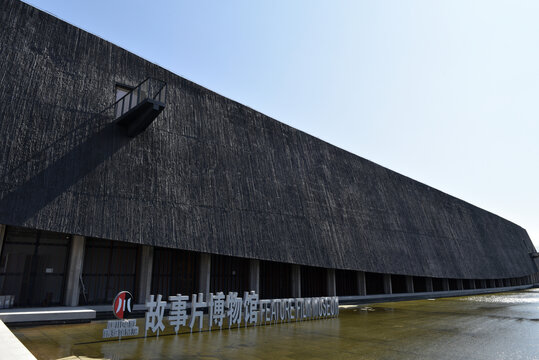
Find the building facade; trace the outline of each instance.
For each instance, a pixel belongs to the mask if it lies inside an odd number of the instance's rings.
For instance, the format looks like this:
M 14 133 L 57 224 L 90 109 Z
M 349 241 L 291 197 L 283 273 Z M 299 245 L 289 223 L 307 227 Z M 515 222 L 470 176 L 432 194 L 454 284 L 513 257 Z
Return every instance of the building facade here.
M 336 147 L 199 86 L 110 43 L 17 0 L 5 0 L 0 5 L 0 225 L 0 295 L 15 295 L 15 306 L 108 304 L 119 290 L 129 290 L 142 303 L 150 292 L 168 295 L 200 292 L 257 290 L 263 298 L 336 295 L 342 296 L 501 287 L 537 283 L 537 253 L 524 229 L 500 217 Z

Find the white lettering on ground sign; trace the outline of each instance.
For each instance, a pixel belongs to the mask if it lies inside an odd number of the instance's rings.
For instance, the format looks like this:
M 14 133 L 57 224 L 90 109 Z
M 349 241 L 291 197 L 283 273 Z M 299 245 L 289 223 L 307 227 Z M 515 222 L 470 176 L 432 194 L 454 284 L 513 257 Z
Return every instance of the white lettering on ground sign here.
M 337 297 L 290 298 L 282 299 L 260 300 L 259 295 L 253 291 L 244 293 L 242 297 L 238 297 L 238 292 L 230 292 L 226 296 L 221 291 L 216 294 L 210 293 L 208 298 L 205 302 L 203 293 L 193 294 L 189 314 L 187 312 L 187 303 L 190 297 L 180 294 L 169 297 L 171 307 L 168 319 L 168 324 L 173 327 L 177 335 L 181 327 L 190 327 L 191 333 L 197 322 L 199 331 L 204 327 L 204 310 L 207 310 L 210 330 L 213 325 L 217 325 L 221 330 L 226 317 L 229 328 L 234 325 L 241 326 L 242 320 L 245 326 L 271 323 L 310 320 L 335 317 L 339 315 L 339 301 Z M 147 308 L 145 330 L 145 336 L 150 332 L 158 335 L 165 330 L 164 317 L 164 312 L 167 302 L 162 300 L 162 295 L 150 295 L 150 301 L 145 304 Z

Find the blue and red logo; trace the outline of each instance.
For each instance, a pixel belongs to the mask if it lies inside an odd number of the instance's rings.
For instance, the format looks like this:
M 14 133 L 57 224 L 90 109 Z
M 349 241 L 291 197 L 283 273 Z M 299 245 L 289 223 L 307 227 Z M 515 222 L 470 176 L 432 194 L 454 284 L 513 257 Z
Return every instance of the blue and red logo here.
M 134 300 L 132 295 L 127 291 L 122 291 L 118 293 L 113 302 L 113 312 L 116 318 L 122 320 L 128 318 L 132 311 L 133 305 Z

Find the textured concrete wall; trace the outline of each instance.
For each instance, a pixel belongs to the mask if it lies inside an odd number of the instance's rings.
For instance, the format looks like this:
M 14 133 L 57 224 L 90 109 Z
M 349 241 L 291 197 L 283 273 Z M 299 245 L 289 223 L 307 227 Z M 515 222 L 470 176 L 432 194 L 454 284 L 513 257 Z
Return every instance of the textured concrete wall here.
M 538 271 L 528 255 L 533 247 L 525 230 L 511 222 L 324 142 L 188 81 L 103 40 L 16 0 L 5 0 L 0 3 L 0 173 L 0 223 L 145 244 L 325 267 L 422 276 L 465 278 L 497 278 L 523 276 Z M 168 82 L 168 103 L 166 109 L 146 131 L 133 139 L 127 138 L 113 122 L 114 87 L 116 82 L 135 85 L 148 76 L 152 76 Z

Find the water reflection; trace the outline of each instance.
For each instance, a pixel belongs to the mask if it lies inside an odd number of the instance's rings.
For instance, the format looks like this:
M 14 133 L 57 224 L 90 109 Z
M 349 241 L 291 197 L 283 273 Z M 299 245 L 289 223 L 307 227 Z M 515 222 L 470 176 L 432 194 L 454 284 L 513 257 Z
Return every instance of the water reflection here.
M 520 292 L 466 297 L 378 304 L 343 308 L 338 319 L 300 322 L 197 333 L 117 341 L 96 341 L 105 325 L 104 321 L 88 324 L 46 326 L 12 329 L 22 342 L 40 359 L 55 359 L 72 355 L 114 359 L 175 359 L 179 358 L 236 359 L 432 359 L 539 359 L 539 288 Z

